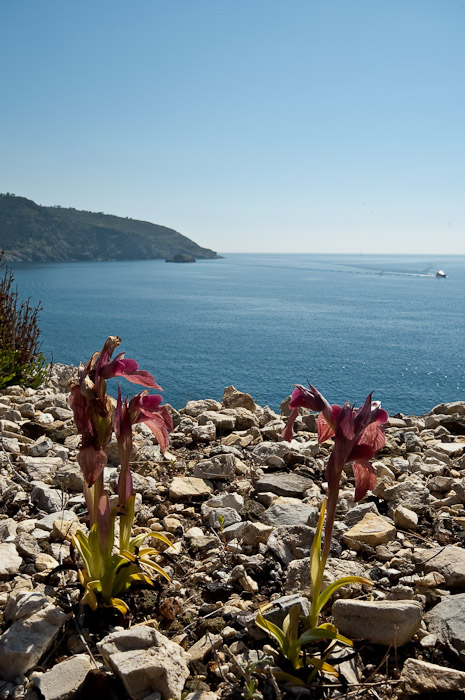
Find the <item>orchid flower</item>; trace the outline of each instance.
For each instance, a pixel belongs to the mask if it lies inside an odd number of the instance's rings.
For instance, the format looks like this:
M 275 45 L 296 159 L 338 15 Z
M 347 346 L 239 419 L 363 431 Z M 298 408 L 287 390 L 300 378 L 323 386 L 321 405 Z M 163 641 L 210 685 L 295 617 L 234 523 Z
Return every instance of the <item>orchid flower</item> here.
M 82 443 L 78 458 L 87 486 L 92 486 L 102 472 L 107 462 L 105 449 L 110 439 L 112 430 L 112 407 L 111 400 L 106 393 L 106 380 L 117 376 L 121 376 L 134 383 L 161 390 L 161 388 L 150 373 L 139 369 L 136 360 L 124 359 L 124 353 L 120 353 L 114 360 L 110 359 L 115 348 L 119 346 L 121 340 L 116 336 L 109 336 L 101 351 L 93 354 L 85 367 L 80 366 L 78 382 L 71 386 L 70 403 L 76 424 L 82 435 Z M 161 436 L 161 448 L 166 450 L 168 438 L 167 427 L 164 431 L 161 425 L 157 433 Z M 165 417 L 164 425 L 169 427 L 171 418 L 166 418 L 169 414 L 165 406 L 157 412 Z M 160 404 L 162 400 L 160 396 L 150 397 Z
M 380 402 L 372 401 L 372 392 L 368 395 L 363 405 L 357 410 L 347 402 L 344 406 L 332 405 L 310 384 L 310 391 L 301 385 L 297 385 L 292 394 L 289 406 L 291 412 L 282 435 L 285 440 L 292 439 L 292 427 L 297 417 L 299 407 L 305 407 L 320 412 L 317 422 L 318 439 L 320 443 L 334 437 L 334 445 L 326 469 L 326 476 L 328 483 L 328 499 L 323 556 L 327 556 L 329 551 L 341 476 L 344 466 L 352 462 L 356 482 L 355 501 L 360 500 L 376 483 L 376 475 L 370 461 L 386 442 L 382 425 L 388 420 L 388 413 L 381 408 Z
M 149 396 L 146 389 L 130 399 L 122 400 L 120 387 L 113 419 L 113 403 L 106 390 L 108 379 L 121 376 L 131 382 L 150 388 L 161 389 L 150 373 L 140 369 L 136 360 L 124 359 L 124 352 L 111 359 L 112 354 L 121 341 L 117 336 L 109 336 L 100 352 L 94 353 L 86 365 L 79 368 L 78 380 L 71 386 L 70 401 L 76 425 L 82 437 L 78 460 L 84 476 L 84 495 L 88 508 L 91 528 L 88 536 L 80 530 L 73 539 L 84 562 L 84 568 L 80 573 L 80 580 L 85 589 L 83 600 L 95 609 L 98 603 L 96 592 L 105 603 L 113 605 L 123 612 L 127 612 L 126 604 L 114 596 L 129 589 L 132 581 L 142 581 L 151 586 L 152 581 L 138 566 L 138 557 L 164 577 L 169 578 L 165 571 L 149 557 L 159 552 L 151 547 L 140 548 L 145 539 L 150 536 L 172 546 L 170 541 L 160 533 L 147 533 L 131 538 L 135 509 L 135 495 L 130 467 L 132 448 L 132 425 L 145 421 L 165 452 L 168 445 L 168 433 L 172 428 L 172 420 L 167 408 L 161 405 L 162 397 L 158 395 Z M 118 485 L 118 507 L 111 507 L 109 491 L 104 490 L 103 471 L 107 461 L 106 449 L 114 428 L 117 440 L 120 466 Z M 113 554 L 116 517 L 119 517 L 119 554 Z

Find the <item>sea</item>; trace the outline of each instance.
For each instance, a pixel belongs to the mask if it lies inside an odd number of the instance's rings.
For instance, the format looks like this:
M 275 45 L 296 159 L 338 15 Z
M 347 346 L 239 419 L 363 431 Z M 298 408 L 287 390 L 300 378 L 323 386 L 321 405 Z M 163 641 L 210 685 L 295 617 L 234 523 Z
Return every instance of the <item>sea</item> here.
M 369 392 L 392 414 L 426 414 L 438 403 L 465 399 L 465 256 L 266 254 L 225 254 L 222 260 L 201 260 L 191 264 L 166 264 L 164 260 L 11 264 L 20 299 L 29 298 L 32 306 L 40 302 L 41 350 L 49 361 L 78 365 L 86 362 L 93 352 L 100 349 L 109 334 L 122 338 L 120 349 L 152 373 L 164 390 L 164 401 L 179 409 L 190 400 L 209 398 L 221 400 L 226 385 L 251 394 L 256 403 L 278 410 L 281 402 L 291 393 L 294 384 L 314 384 L 331 403 L 361 404 Z M 138 388 L 123 379 L 122 392 L 132 395 Z M 447 278 L 436 278 L 438 268 L 447 272 Z

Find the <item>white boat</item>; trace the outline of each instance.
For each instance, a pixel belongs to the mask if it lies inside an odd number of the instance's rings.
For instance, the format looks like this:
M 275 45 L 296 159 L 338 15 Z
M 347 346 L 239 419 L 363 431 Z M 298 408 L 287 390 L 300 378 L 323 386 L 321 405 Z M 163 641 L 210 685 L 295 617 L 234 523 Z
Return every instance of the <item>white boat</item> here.
M 438 270 L 436 274 L 436 277 L 442 278 L 446 278 L 447 276 L 447 274 L 442 270 Z

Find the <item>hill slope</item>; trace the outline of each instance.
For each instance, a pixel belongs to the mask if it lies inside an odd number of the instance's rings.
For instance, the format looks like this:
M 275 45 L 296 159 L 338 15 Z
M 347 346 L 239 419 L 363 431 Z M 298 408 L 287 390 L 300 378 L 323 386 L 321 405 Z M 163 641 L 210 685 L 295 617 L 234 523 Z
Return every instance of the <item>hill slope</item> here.
M 109 215 L 66 208 L 41 206 L 23 197 L 0 194 L 0 249 L 5 249 L 4 260 L 9 261 L 26 262 L 39 261 L 46 262 L 96 260 L 130 260 L 164 258 L 185 254 L 201 259 L 219 258 L 216 252 L 199 246 L 191 240 L 170 228 L 146 222 Z

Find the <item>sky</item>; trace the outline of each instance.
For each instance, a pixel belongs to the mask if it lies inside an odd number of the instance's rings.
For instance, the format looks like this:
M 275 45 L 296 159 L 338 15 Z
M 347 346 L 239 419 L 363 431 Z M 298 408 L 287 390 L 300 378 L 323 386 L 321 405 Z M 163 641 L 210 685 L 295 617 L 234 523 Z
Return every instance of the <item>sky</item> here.
M 97 0 L 46 0 L 2 0 L 0 7 L 0 191 L 27 197 L 42 205 L 56 205 L 115 214 L 169 226 L 206 247 L 222 252 L 465 254 L 465 0 Z

